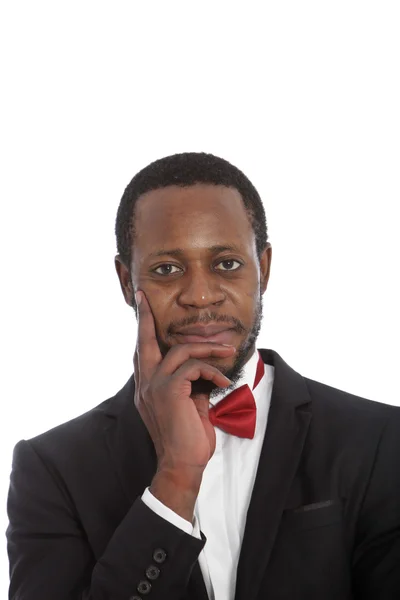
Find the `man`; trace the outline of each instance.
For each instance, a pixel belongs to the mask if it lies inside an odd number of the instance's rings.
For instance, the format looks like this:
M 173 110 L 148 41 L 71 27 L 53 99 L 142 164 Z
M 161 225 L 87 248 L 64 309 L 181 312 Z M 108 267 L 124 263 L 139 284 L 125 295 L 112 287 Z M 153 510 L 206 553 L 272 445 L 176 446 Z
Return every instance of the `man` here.
M 80 417 L 15 446 L 8 503 L 10 525 L 7 530 L 11 577 L 10 598 L 17 600 L 179 600 L 353 600 L 393 600 L 400 597 L 400 409 L 359 398 L 297 374 L 274 350 L 255 349 L 262 318 L 262 296 L 267 289 L 272 255 L 262 202 L 252 183 L 235 166 L 213 155 L 190 153 L 159 159 L 137 174 L 126 189 L 116 217 L 117 254 L 115 263 L 124 298 L 134 308 L 138 323 L 138 340 L 134 358 L 134 374 L 117 394 Z

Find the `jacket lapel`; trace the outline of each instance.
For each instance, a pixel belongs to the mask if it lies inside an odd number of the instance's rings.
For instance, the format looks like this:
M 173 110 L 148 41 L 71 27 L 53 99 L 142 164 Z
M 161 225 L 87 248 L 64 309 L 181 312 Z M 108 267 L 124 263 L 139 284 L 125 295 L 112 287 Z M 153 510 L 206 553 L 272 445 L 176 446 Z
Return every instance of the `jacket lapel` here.
M 149 486 L 156 472 L 157 466 L 157 460 L 154 445 L 148 432 L 134 404 L 134 396 L 135 384 L 133 374 L 126 384 L 111 401 L 105 412 L 107 418 L 104 430 L 110 457 L 124 492 L 127 510 L 136 499 L 143 494 L 144 489 Z
M 290 368 L 275 351 L 259 349 L 264 362 L 274 366 L 274 380 L 267 426 L 248 512 L 237 572 L 236 591 L 235 600 L 251 600 L 257 597 L 276 537 L 288 493 L 299 463 L 311 417 L 311 400 L 303 377 Z
M 300 459 L 311 416 L 311 401 L 303 377 L 288 366 L 278 353 L 272 350 L 259 349 L 264 362 L 275 367 L 274 380 L 267 426 L 248 512 L 237 572 L 235 600 L 252 600 L 256 598 L 272 551 L 286 499 Z M 121 508 L 121 520 L 131 505 L 151 482 L 157 470 L 157 459 L 153 443 L 147 429 L 134 405 L 134 375 L 110 402 L 105 411 L 106 418 L 105 434 L 110 456 L 124 492 L 124 504 Z M 188 597 L 192 600 L 207 600 L 206 586 L 197 560 L 189 580 Z

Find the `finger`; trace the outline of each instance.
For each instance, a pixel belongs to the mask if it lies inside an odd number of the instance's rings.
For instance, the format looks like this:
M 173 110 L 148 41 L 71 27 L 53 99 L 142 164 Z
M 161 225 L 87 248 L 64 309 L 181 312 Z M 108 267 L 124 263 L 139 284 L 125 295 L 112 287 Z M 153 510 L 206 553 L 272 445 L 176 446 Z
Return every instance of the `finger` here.
M 201 361 L 195 360 L 191 360 L 180 367 L 176 371 L 172 377 L 174 380 L 178 378 L 183 379 L 190 382 L 195 381 L 200 378 L 211 381 L 219 387 L 228 387 L 232 382 L 216 368 Z
M 154 318 L 149 304 L 143 291 L 140 291 L 141 302 L 137 302 L 138 308 L 138 330 L 137 345 L 139 373 L 142 380 L 149 381 L 156 368 L 162 360 L 162 357 L 156 336 Z
M 137 348 L 136 346 L 133 359 L 134 363 L 134 373 L 135 385 L 135 389 L 138 389 L 140 386 L 140 377 L 139 364 Z
M 191 358 L 202 359 L 213 357 L 223 358 L 227 358 L 233 355 L 236 350 L 233 346 L 223 346 L 223 345 L 211 342 L 196 342 L 198 343 L 179 344 L 171 348 L 160 365 L 159 370 L 159 374 L 166 376 L 174 374 L 179 367 Z

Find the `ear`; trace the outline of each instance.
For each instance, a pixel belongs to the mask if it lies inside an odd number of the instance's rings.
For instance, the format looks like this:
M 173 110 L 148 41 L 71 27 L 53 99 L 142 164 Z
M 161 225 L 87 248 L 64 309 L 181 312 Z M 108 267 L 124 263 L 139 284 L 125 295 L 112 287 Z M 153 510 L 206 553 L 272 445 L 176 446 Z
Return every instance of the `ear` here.
M 264 294 L 267 288 L 270 274 L 271 263 L 272 259 L 272 246 L 268 242 L 261 256 L 260 261 L 260 286 L 261 294 Z
M 121 289 L 125 300 L 128 305 L 132 307 L 132 302 L 133 292 L 130 272 L 128 268 L 122 261 L 120 255 L 115 255 L 115 266 L 118 276 L 120 283 Z

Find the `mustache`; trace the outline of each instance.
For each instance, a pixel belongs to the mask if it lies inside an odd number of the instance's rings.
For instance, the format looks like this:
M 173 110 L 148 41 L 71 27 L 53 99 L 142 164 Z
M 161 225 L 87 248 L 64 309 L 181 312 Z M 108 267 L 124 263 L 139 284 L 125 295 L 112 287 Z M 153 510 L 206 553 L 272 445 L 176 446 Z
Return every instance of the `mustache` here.
M 214 313 L 210 313 L 202 316 L 194 315 L 179 322 L 173 323 L 170 324 L 167 329 L 167 335 L 172 335 L 176 331 L 184 327 L 197 324 L 206 325 L 211 322 L 214 324 L 219 323 L 226 325 L 230 328 L 234 329 L 237 333 L 242 333 L 246 331 L 246 329 L 243 325 L 240 320 L 235 318 L 224 315 L 218 315 Z
M 183 320 L 182 321 L 170 323 L 166 330 L 166 335 L 169 336 L 173 335 L 175 331 L 187 326 L 199 324 L 206 325 L 211 322 L 214 323 L 223 323 L 240 334 L 246 333 L 246 329 L 243 324 L 239 319 L 223 315 L 219 315 L 214 313 L 210 313 L 207 315 L 198 316 L 194 315 Z M 138 318 L 136 302 L 133 298 L 132 305 L 137 319 Z M 158 329 L 156 323 L 156 330 Z

